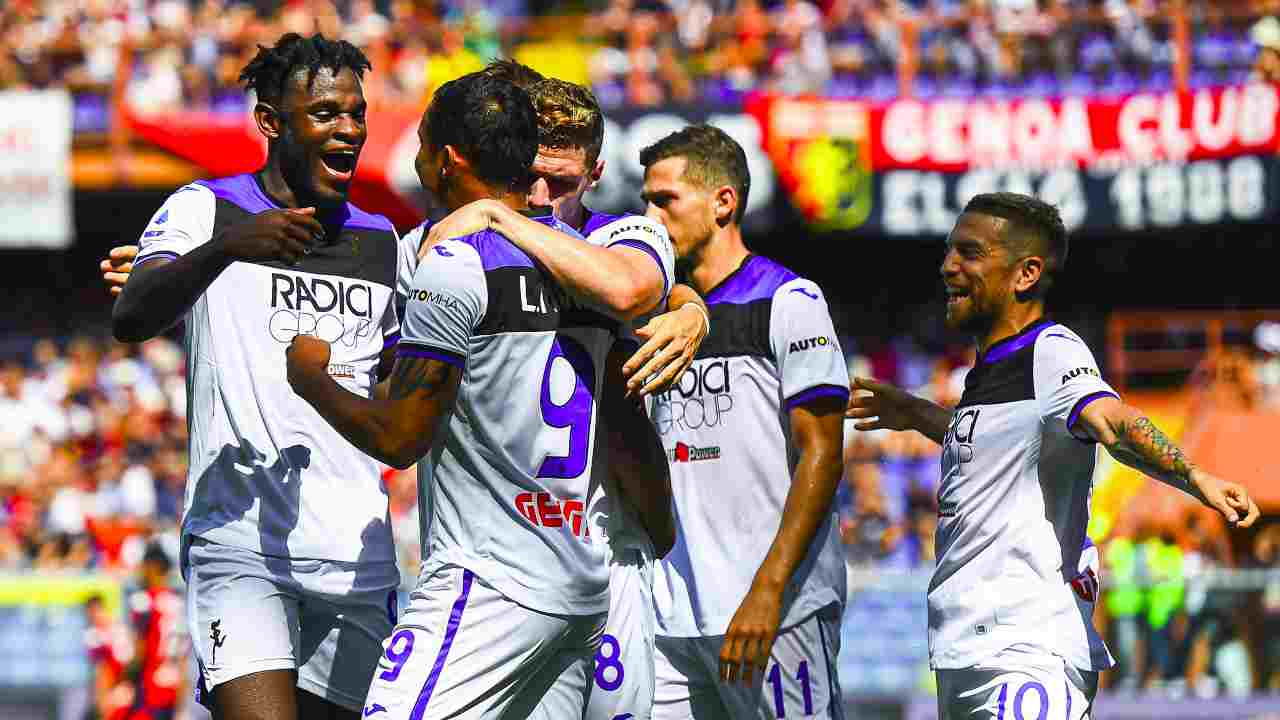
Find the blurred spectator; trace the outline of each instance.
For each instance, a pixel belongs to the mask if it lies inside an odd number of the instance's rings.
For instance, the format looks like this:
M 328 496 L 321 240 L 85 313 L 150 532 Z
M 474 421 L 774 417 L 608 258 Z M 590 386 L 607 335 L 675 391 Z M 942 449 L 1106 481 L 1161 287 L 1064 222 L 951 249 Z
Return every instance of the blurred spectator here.
M 1266 17 L 1257 21 L 1250 30 L 1250 39 L 1257 48 L 1257 52 L 1252 69 L 1252 78 L 1267 82 L 1280 82 L 1280 19 L 1273 17 Z
M 1256 636 L 1261 644 L 1260 653 L 1259 684 L 1270 692 L 1280 692 L 1280 580 L 1269 577 L 1260 596 L 1261 623 Z M 1255 567 L 1271 570 L 1280 569 L 1280 523 L 1273 522 L 1257 532 L 1252 550 L 1252 560 Z

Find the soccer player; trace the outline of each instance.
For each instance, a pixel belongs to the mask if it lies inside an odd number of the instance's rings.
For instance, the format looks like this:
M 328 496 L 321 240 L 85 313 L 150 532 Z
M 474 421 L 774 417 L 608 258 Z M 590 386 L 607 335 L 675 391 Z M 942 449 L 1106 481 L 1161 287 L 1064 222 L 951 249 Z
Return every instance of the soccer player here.
M 142 587 L 129 597 L 129 611 L 137 642 L 134 656 L 136 693 L 132 708 L 123 716 L 123 720 L 173 720 L 180 700 L 179 691 L 185 684 L 186 665 L 189 661 L 183 631 L 183 600 L 170 586 L 171 559 L 162 548 L 153 544 L 146 549 L 139 570 Z
M 590 689 L 592 661 L 608 609 L 608 572 L 602 543 L 591 536 L 588 518 L 604 363 L 617 331 L 618 321 L 576 303 L 535 260 L 496 232 L 484 231 L 437 244 L 419 263 L 405 313 L 404 330 L 387 398 L 370 400 L 344 390 L 322 371 L 329 358 L 325 342 L 299 336 L 288 351 L 292 386 L 359 447 L 387 463 L 404 468 L 430 451 L 430 484 L 419 489 L 431 511 L 424 520 L 425 560 L 418 587 L 387 647 L 364 710 L 368 716 L 385 711 L 392 717 L 580 717 Z M 507 82 L 476 72 L 440 87 L 421 123 L 417 170 L 425 188 L 450 209 L 487 196 L 517 210 L 526 209 L 530 171 L 538 143 L 536 116 L 526 93 Z M 648 274 L 638 291 L 659 304 L 664 298 L 662 267 L 644 249 L 592 249 Z M 564 232 L 572 232 L 548 214 L 541 220 Z
M 740 227 L 751 183 L 743 149 L 720 129 L 700 124 L 677 131 L 641 151 L 647 215 L 667 227 L 688 280 L 710 305 L 712 331 L 674 389 L 652 398 L 651 416 L 669 452 L 679 534 L 675 548 L 657 564 L 654 585 L 658 625 L 655 718 L 777 718 L 841 713 L 836 661 L 845 591 L 845 568 L 831 505 L 842 470 L 842 421 L 848 394 L 846 366 L 823 295 L 816 284 L 745 248 Z
M 182 531 L 189 632 L 215 716 L 221 720 L 357 717 L 391 621 L 398 571 L 378 464 L 348 442 L 287 387 L 283 349 L 297 333 L 313 333 L 333 342 L 334 352 L 324 372 L 353 392 L 367 397 L 376 381 L 387 341 L 399 332 L 392 296 L 396 283 L 398 243 L 391 224 L 346 202 L 351 178 L 367 133 L 361 78 L 370 63 L 348 42 L 287 34 L 271 48 L 261 48 L 240 77 L 257 95 L 254 118 L 269 147 L 265 166 L 255 173 L 189 184 L 170 196 L 142 234 L 139 254 L 113 310 L 113 332 L 120 341 L 141 342 L 185 319 L 188 371 L 190 466 Z
M 937 675 L 939 717 L 944 720 L 998 719 L 1016 717 L 1089 718 L 1099 672 L 1114 664 L 1085 607 L 1078 607 L 1070 584 L 1081 568 L 1080 555 L 1092 549 L 1085 536 L 1097 444 L 1102 444 L 1117 460 L 1196 497 L 1238 528 L 1250 527 L 1260 512 L 1244 488 L 1201 471 L 1140 411 L 1124 403 L 1102 378 L 1092 353 L 1076 333 L 1046 317 L 1045 296 L 1067 259 L 1068 239 L 1058 210 L 1034 198 L 1011 193 L 980 194 L 968 203 L 949 236 L 940 274 L 947 291 L 946 325 L 976 336 L 979 356 L 957 408 L 950 410 L 881 383 L 856 377 L 848 415 L 858 420 L 857 429 L 917 430 L 943 446 L 935 570 L 928 592 L 930 657 Z
M 589 511 L 592 530 L 607 543 L 610 571 L 610 609 L 596 660 L 595 682 L 585 720 L 611 720 L 622 715 L 647 720 L 653 703 L 654 623 L 652 604 L 652 569 L 655 558 L 666 553 L 675 539 L 669 491 L 661 492 L 662 478 L 612 477 L 594 498 Z M 665 279 L 674 273 L 672 251 L 664 228 L 644 216 L 599 214 L 583 206 L 582 197 L 604 172 L 604 162 L 598 159 L 603 140 L 604 117 L 593 95 L 583 87 L 557 79 L 537 77 L 532 70 L 506 60 L 489 68 L 526 85 L 539 117 L 539 147 L 533 166 L 535 176 L 529 204 L 552 207 L 557 217 L 585 235 L 589 244 L 617 252 L 636 247 L 660 259 Z M 421 253 L 445 239 L 493 227 L 544 265 L 568 289 L 599 306 L 626 308 L 625 294 L 618 291 L 620 275 L 604 265 L 582 257 L 583 252 L 599 253 L 598 248 L 584 249 L 562 239 L 500 203 L 484 200 L 470 203 L 431 227 Z M 665 386 L 684 372 L 709 328 L 705 307 L 691 287 L 674 285 L 670 297 L 671 312 L 656 317 L 635 332 L 645 343 L 626 363 L 634 395 L 643 395 Z M 615 474 L 646 468 L 646 463 L 627 459 L 656 448 L 664 472 L 668 463 L 643 412 L 611 394 L 622 379 L 625 341 L 616 349 L 609 367 L 617 374 L 605 383 L 612 401 L 601 417 L 610 436 L 608 469 Z

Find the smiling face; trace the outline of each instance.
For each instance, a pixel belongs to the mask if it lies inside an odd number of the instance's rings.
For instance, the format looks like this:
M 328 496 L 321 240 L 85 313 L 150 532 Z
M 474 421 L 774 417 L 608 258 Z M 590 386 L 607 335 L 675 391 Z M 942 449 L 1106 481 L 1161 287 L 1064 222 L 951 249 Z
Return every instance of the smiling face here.
M 288 78 L 277 109 L 279 135 L 274 140 L 280 154 L 282 172 L 290 186 L 300 198 L 306 198 L 323 207 L 336 207 L 346 202 L 359 155 L 367 138 L 365 119 L 366 105 L 359 79 L 353 71 L 345 67 L 336 73 L 328 68 L 320 68 L 308 87 L 308 70 L 300 69 Z
M 1003 239 L 1009 220 L 976 212 L 968 212 L 961 215 L 947 240 L 947 250 L 940 271 L 947 294 L 946 323 L 949 328 L 981 335 L 989 329 L 1014 300 L 1021 260 L 1013 257 Z

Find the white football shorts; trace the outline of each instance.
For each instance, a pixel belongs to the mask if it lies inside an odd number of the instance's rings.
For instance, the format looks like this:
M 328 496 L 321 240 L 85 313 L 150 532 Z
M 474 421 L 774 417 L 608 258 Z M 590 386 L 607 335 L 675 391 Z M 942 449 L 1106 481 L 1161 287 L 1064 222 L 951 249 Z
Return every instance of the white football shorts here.
M 1098 689 L 1098 672 L 1075 669 L 1059 656 L 1029 645 L 1017 645 L 1002 651 L 990 660 L 972 668 L 937 671 L 939 720 L 1090 720 L 1092 703 Z
M 395 630 L 384 645 L 362 714 L 370 720 L 434 720 L 448 718 L 561 720 L 581 717 L 592 688 L 592 661 L 603 632 L 606 614 L 571 616 L 547 614 L 528 609 L 511 600 L 469 570 L 450 564 L 425 569 Z
M 400 576 L 394 563 L 355 563 L 265 556 L 243 548 L 213 543 L 198 537 L 190 537 L 183 555 L 182 571 L 187 583 L 187 624 L 200 671 L 199 700 L 208 705 L 207 692 L 228 681 L 257 672 L 272 670 L 297 670 L 297 687 L 345 708 L 358 711 L 363 706 L 369 682 L 382 651 L 382 643 L 394 626 L 396 589 Z
M 630 548 L 616 554 L 610 566 L 610 606 L 604 634 L 595 656 L 594 684 L 584 720 L 649 720 L 654 699 L 654 668 L 655 660 L 654 637 L 656 624 L 652 595 L 652 559 L 643 550 Z
M 773 720 L 790 717 L 844 717 L 836 663 L 839 650 L 841 606 L 832 603 L 795 625 L 784 629 L 777 636 L 763 677 L 756 675 L 751 686 L 723 684 L 719 679 L 719 657 L 724 636 L 685 638 L 657 636 L 655 705 L 652 714 L 653 720 Z

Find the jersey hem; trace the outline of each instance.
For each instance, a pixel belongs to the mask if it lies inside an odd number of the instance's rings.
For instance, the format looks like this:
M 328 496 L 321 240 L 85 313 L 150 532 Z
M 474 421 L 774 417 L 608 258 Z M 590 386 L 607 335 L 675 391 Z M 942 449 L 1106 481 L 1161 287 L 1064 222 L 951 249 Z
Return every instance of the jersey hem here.
M 647 244 L 637 240 L 623 239 L 609 245 L 607 247 L 611 248 L 620 246 L 629 247 L 640 250 L 646 253 L 654 260 L 658 267 L 659 271 L 663 278 L 663 293 L 664 297 L 670 292 L 670 280 L 664 267 L 661 259 L 658 254 L 652 247 Z
M 430 346 L 402 339 L 397 346 L 396 357 L 406 357 L 422 359 L 432 359 L 444 362 L 461 370 L 465 368 L 465 357 L 459 353 L 434 346 Z
M 822 384 L 801 391 L 793 395 L 786 401 L 785 405 L 788 410 L 792 410 L 797 406 L 807 403 L 822 397 L 835 397 L 840 398 L 847 404 L 850 393 L 848 388 L 829 384 Z

